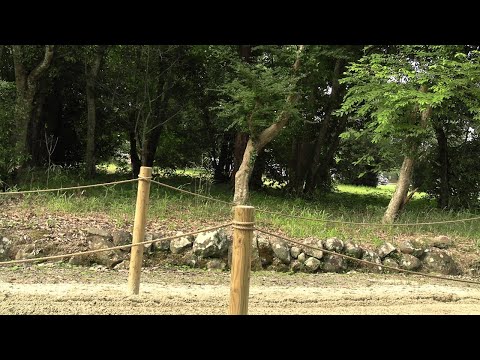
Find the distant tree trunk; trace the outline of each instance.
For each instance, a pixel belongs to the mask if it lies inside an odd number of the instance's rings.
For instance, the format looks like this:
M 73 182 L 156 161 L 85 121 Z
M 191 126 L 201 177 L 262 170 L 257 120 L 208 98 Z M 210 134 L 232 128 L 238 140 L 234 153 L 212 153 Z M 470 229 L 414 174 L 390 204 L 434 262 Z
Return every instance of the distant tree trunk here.
M 157 148 L 163 128 L 163 127 L 160 123 L 162 117 L 165 113 L 166 101 L 166 90 L 168 86 L 168 79 L 164 82 L 162 90 L 162 94 L 160 98 L 160 102 L 156 110 L 155 119 L 156 119 L 155 126 L 149 127 L 147 121 L 144 125 L 144 132 L 142 141 L 142 145 L 141 160 L 142 166 L 153 167 L 154 162 Z
M 133 178 L 137 178 L 139 174 L 141 165 L 141 161 L 138 155 L 137 148 L 136 134 L 135 133 L 134 127 L 133 127 L 129 130 L 130 152 L 130 157 L 131 161 L 132 171 Z
M 330 173 L 330 164 L 339 142 L 336 138 L 343 129 L 337 134 L 332 133 L 337 124 L 332 124 L 334 117 L 332 112 L 340 106 L 343 96 L 345 86 L 340 84 L 339 80 L 345 68 L 345 60 L 341 59 L 337 59 L 335 65 L 332 80 L 332 89 L 330 97 L 330 105 L 322 122 L 321 127 L 315 142 L 314 150 L 310 168 L 307 174 L 305 184 L 305 193 L 312 194 L 316 187 L 320 177 L 329 184 L 331 179 L 325 179 Z M 335 135 L 332 140 L 336 146 L 332 146 L 327 140 L 331 135 Z M 339 122 L 346 123 L 346 118 L 339 118 Z
M 4 76 L 5 78 L 3 69 L 4 67 L 3 55 L 5 51 L 5 45 L 0 45 L 0 80 L 5 80 L 4 78 Z
M 298 195 L 303 193 L 305 182 L 306 173 L 307 173 L 309 165 L 309 158 L 308 154 L 312 153 L 312 144 L 308 142 L 296 139 L 294 139 L 292 143 L 291 157 L 289 163 L 289 178 L 288 185 L 289 191 L 293 193 Z
M 149 132 L 143 143 L 142 150 L 142 156 L 141 158 L 142 166 L 153 167 L 156 151 L 159 141 L 162 130 L 162 126 L 159 126 Z
M 395 191 L 390 201 L 382 221 L 384 223 L 393 223 L 398 216 L 406 200 L 413 172 L 414 160 L 414 156 L 418 151 L 418 144 L 412 144 L 410 153 L 411 155 L 405 157 L 401 168 Z M 420 125 L 422 128 L 426 128 L 428 119 L 430 118 L 432 109 L 430 107 L 420 113 Z M 419 92 L 427 92 L 427 87 L 423 84 L 420 88 Z
M 225 183 L 229 181 L 229 174 L 232 161 L 232 155 L 231 157 L 232 147 L 232 140 L 231 142 L 232 135 L 229 133 L 225 133 L 223 136 L 218 157 L 218 163 L 216 160 L 216 152 L 214 148 L 212 151 L 213 156 L 214 172 L 214 181 L 217 183 Z
M 96 163 L 95 158 L 95 132 L 96 124 L 95 85 L 105 51 L 105 46 L 96 46 L 93 63 L 90 67 L 88 64 L 88 58 L 85 59 L 86 90 L 87 110 L 87 140 L 85 158 L 85 170 L 87 177 L 93 177 L 95 174 L 95 167 Z
M 331 128 L 329 134 L 326 138 L 319 168 L 317 170 L 317 174 L 313 181 L 313 189 L 318 188 L 321 184 L 324 188 L 324 192 L 330 190 L 331 185 L 332 181 L 331 174 L 331 169 L 335 164 L 335 155 L 339 145 L 340 141 L 339 135 L 346 129 L 347 122 L 347 118 L 348 117 L 344 116 L 339 118 Z
M 449 174 L 448 147 L 447 138 L 444 130 L 441 125 L 437 124 L 434 128 L 435 130 L 438 146 L 438 154 L 440 166 L 440 186 L 439 207 L 443 209 L 448 209 L 450 202 L 450 197 Z
M 36 98 L 34 101 L 34 107 L 32 115 L 32 119 L 31 123 L 29 139 L 30 140 L 29 144 L 30 152 L 31 159 L 30 164 L 35 167 L 37 166 L 41 166 L 45 156 L 42 156 L 42 149 L 44 149 L 45 136 L 42 130 L 44 127 L 43 111 L 45 103 L 47 98 L 46 83 L 45 78 L 42 78 L 39 83 L 39 86 Z
M 238 205 L 246 204 L 249 197 L 249 183 L 256 158 L 260 150 L 273 139 L 277 136 L 289 120 L 288 114 L 282 111 L 277 118 L 277 121 L 261 132 L 255 142 L 253 140 L 251 136 L 248 140 L 240 167 L 235 176 L 235 184 L 234 203 Z M 297 53 L 297 57 L 293 66 L 295 72 L 297 71 L 300 65 L 300 56 L 303 51 L 304 46 L 302 44 Z M 297 99 L 296 94 L 290 94 L 286 101 L 291 105 L 295 103 Z
M 54 45 L 47 45 L 45 49 L 44 57 L 41 63 L 36 66 L 32 71 L 28 72 L 24 64 L 23 46 L 15 45 L 12 48 L 13 52 L 16 86 L 17 93 L 16 94 L 15 113 L 14 115 L 17 134 L 15 144 L 15 150 L 16 156 L 20 157 L 20 167 L 24 167 L 28 164 L 30 152 L 29 140 L 28 138 L 29 128 L 31 124 L 35 98 L 37 91 L 39 79 L 46 73 L 53 59 L 54 49 Z

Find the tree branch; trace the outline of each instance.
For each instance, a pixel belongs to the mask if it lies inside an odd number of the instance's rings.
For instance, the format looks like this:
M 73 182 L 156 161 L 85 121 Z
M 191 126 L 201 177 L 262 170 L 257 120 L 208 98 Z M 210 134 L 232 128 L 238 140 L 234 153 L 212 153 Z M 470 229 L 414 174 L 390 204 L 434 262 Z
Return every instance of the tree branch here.
M 25 66 L 24 66 L 22 61 L 23 55 L 22 46 L 18 45 L 13 45 L 12 47 L 12 51 L 14 63 L 15 76 L 16 82 L 17 91 L 24 91 L 26 83 L 25 84 L 26 78 L 26 71 Z
M 284 111 L 282 111 L 277 118 L 277 121 L 261 132 L 256 142 L 255 147 L 258 152 L 275 137 L 288 122 L 290 118 L 289 114 Z M 298 50 L 295 62 L 293 66 L 294 72 L 298 71 L 300 64 L 300 60 L 301 54 L 304 49 L 304 45 L 300 45 Z M 293 93 L 287 97 L 287 103 L 292 104 L 296 102 L 297 98 L 297 94 Z
M 46 45 L 45 50 L 44 58 L 43 58 L 42 62 L 33 69 L 28 76 L 28 80 L 27 80 L 29 87 L 33 85 L 34 86 L 36 85 L 35 84 L 48 68 L 50 65 L 52 61 L 54 53 L 54 45 Z

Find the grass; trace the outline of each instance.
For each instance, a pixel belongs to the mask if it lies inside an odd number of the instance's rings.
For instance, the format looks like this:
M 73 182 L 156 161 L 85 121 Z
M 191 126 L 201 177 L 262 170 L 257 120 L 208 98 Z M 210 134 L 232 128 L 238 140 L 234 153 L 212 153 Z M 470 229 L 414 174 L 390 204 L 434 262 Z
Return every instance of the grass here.
M 279 189 L 269 188 L 251 194 L 251 204 L 257 208 L 256 220 L 259 227 L 265 227 L 295 238 L 314 236 L 322 238 L 331 237 L 354 240 L 361 243 L 379 244 L 399 237 L 443 234 L 458 238 L 468 239 L 480 244 L 480 222 L 476 221 L 463 222 L 450 224 L 395 227 L 370 226 L 339 224 L 288 218 L 278 215 L 262 213 L 259 209 L 266 209 L 291 215 L 327 220 L 380 223 L 385 209 L 394 190 L 394 185 L 385 185 L 374 188 L 346 185 L 338 185 L 334 192 L 308 200 L 285 196 Z M 132 224 L 134 216 L 136 196 L 136 183 L 129 183 L 112 186 L 87 189 L 82 193 L 78 191 L 59 192 L 25 196 L 19 206 L 40 211 L 82 214 L 101 212 L 108 215 L 117 225 Z M 231 207 L 164 188 L 152 183 L 148 218 L 164 222 L 171 229 L 180 230 L 182 223 L 197 224 L 229 221 L 231 217 Z M 213 185 L 206 174 L 198 170 L 189 170 L 172 173 L 155 179 L 176 187 L 210 196 L 225 201 L 231 201 L 233 196 L 232 191 L 228 184 Z M 459 212 L 443 211 L 436 208 L 435 202 L 424 194 L 418 192 L 409 203 L 399 222 L 404 223 L 432 222 L 468 218 L 478 215 L 473 212 L 463 211 Z M 62 170 L 50 175 L 49 184 L 50 188 L 107 182 L 126 179 L 130 175 L 111 173 L 112 167 L 107 167 L 93 180 L 87 180 L 76 174 L 75 170 Z M 29 181 L 19 185 L 22 190 L 46 188 L 46 176 L 44 172 L 31 173 Z

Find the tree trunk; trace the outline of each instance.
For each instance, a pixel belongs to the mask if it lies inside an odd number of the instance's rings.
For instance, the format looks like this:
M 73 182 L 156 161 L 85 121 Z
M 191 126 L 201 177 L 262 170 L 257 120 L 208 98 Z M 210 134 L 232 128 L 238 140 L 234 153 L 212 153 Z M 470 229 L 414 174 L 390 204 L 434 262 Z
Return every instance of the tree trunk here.
M 21 167 L 25 166 L 29 161 L 29 153 L 30 153 L 28 137 L 28 131 L 33 111 L 33 96 L 25 94 L 21 94 L 17 93 L 14 116 L 17 132 L 17 136 L 15 150 L 16 155 L 19 157 L 19 163 Z
M 157 149 L 161 133 L 162 127 L 158 126 L 149 132 L 143 144 L 142 148 L 142 152 L 141 161 L 143 166 L 153 167 L 153 164 L 155 159 L 156 149 Z
M 296 139 L 294 139 L 292 143 L 292 154 L 289 163 L 289 183 L 288 187 L 291 192 L 298 195 L 303 193 L 305 184 L 305 179 L 310 163 L 308 154 L 311 154 L 313 145 L 309 142 L 304 141 Z
M 265 166 L 267 154 L 263 149 L 261 150 L 260 150 L 255 160 L 254 166 L 252 170 L 252 174 L 250 178 L 250 182 L 249 185 L 252 190 L 258 190 L 262 188 L 263 184 L 262 176 L 265 169 Z
M 326 114 L 315 142 L 315 146 L 310 168 L 307 174 L 305 184 L 305 193 L 312 194 L 317 186 L 318 179 L 326 176 L 329 172 L 330 168 L 327 168 L 327 165 L 330 161 L 327 152 L 332 152 L 332 150 L 328 151 L 329 144 L 327 140 L 336 124 L 332 124 L 333 116 L 332 112 L 339 107 L 343 98 L 345 86 L 340 84 L 339 80 L 345 68 L 345 60 L 341 59 L 337 59 L 335 65 L 332 78 L 332 90 L 330 99 L 330 105 Z M 320 169 L 323 164 L 322 175 L 319 176 Z M 338 121 L 346 124 L 345 118 Z M 337 148 L 333 149 L 333 154 Z M 338 147 L 338 141 L 336 143 Z
M 234 203 L 238 205 L 244 205 L 248 201 L 249 191 L 249 183 L 255 161 L 256 156 L 265 146 L 267 144 L 277 136 L 290 119 L 286 112 L 282 111 L 275 122 L 267 128 L 261 132 L 254 144 L 252 138 L 248 140 L 240 167 L 235 176 L 235 184 Z M 295 62 L 293 66 L 294 71 L 297 71 L 300 65 L 300 56 L 305 46 L 300 45 Z M 297 98 L 296 94 L 291 93 L 286 100 L 291 106 L 296 102 Z
M 252 139 L 249 139 L 246 146 L 243 157 L 243 160 L 238 171 L 235 176 L 235 186 L 234 203 L 238 205 L 242 205 L 246 203 L 249 198 L 249 183 L 251 176 L 255 160 L 254 159 L 256 152 Z
M 96 124 L 95 85 L 98 75 L 105 50 L 105 46 L 98 46 L 96 49 L 93 64 L 88 67 L 88 59 L 85 60 L 86 84 L 87 115 L 87 140 L 85 158 L 85 170 L 87 177 L 93 177 L 96 172 L 95 149 L 95 132 Z
M 229 181 L 230 169 L 232 162 L 232 158 L 231 154 L 232 150 L 232 140 L 231 142 L 232 135 L 229 133 L 225 133 L 223 137 L 218 158 L 218 162 L 216 162 L 215 155 L 213 156 L 214 170 L 214 182 L 219 183 L 225 183 Z M 215 154 L 215 151 L 212 151 L 212 154 Z
M 383 223 L 393 223 L 397 217 L 400 210 L 407 196 L 413 172 L 414 160 L 412 157 L 405 157 L 402 166 L 400 170 L 399 178 L 397 183 L 395 191 L 391 199 L 383 218 Z
M 134 128 L 133 128 L 129 130 L 130 150 L 130 157 L 131 161 L 132 171 L 133 178 L 137 178 L 139 174 L 141 165 L 141 163 L 140 159 L 138 155 L 137 148 L 136 136 Z
M 382 220 L 383 223 L 393 223 L 398 216 L 402 208 L 405 201 L 406 201 L 413 171 L 414 161 L 414 157 L 418 151 L 418 144 L 414 143 L 411 147 L 410 155 L 405 157 L 401 169 L 395 191 L 392 197 Z M 430 118 L 432 109 L 429 106 L 426 110 L 421 112 L 420 119 L 420 125 L 422 128 L 426 128 L 428 119 Z M 428 88 L 423 84 L 418 91 L 426 93 Z
M 46 100 L 47 95 L 46 90 L 46 82 L 42 79 L 39 85 L 39 90 L 36 98 L 34 102 L 34 108 L 32 116 L 30 137 L 30 144 L 29 144 L 31 160 L 30 165 L 35 166 L 41 166 L 45 156 L 42 156 L 42 151 L 43 145 L 45 141 L 44 133 L 41 131 L 44 127 L 43 110 Z
M 235 178 L 236 174 L 240 167 L 243 160 L 244 152 L 247 145 L 247 143 L 249 139 L 249 135 L 246 133 L 241 132 L 237 132 L 235 136 L 234 145 L 234 149 L 233 170 L 231 176 L 233 183 L 235 183 Z
M 438 204 L 441 209 L 446 209 L 449 207 L 450 199 L 450 195 L 449 176 L 448 147 L 447 138 L 444 130 L 441 125 L 436 125 L 435 130 L 438 146 L 438 152 L 440 167 L 440 185 L 439 202 Z
M 53 59 L 54 49 L 54 45 L 46 45 L 43 61 L 35 67 L 32 71 L 28 72 L 24 65 L 23 46 L 15 45 L 12 48 L 14 61 L 15 75 L 17 90 L 16 96 L 15 111 L 14 115 L 17 135 L 16 139 L 15 150 L 16 154 L 19 158 L 19 162 L 21 169 L 28 163 L 30 152 L 28 137 L 29 128 L 31 123 L 35 96 L 37 92 L 39 79 L 43 76 L 48 69 Z
M 340 141 L 339 135 L 346 129 L 347 123 L 347 117 L 345 116 L 340 118 L 334 124 L 329 131 L 329 135 L 326 139 L 322 157 L 320 161 L 320 165 L 312 184 L 312 189 L 315 189 L 321 186 L 323 191 L 330 191 L 332 182 L 331 173 L 331 169 L 335 164 L 335 155 L 339 145 Z

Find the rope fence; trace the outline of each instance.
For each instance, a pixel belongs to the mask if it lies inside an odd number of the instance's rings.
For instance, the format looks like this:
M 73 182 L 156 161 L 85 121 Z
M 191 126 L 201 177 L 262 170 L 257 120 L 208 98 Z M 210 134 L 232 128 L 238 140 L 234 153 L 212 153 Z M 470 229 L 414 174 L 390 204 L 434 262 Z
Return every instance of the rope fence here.
M 51 189 L 28 190 L 22 191 L 18 191 L 0 192 L 0 196 L 13 195 L 17 195 L 35 193 L 54 192 L 70 190 L 73 190 L 89 188 L 105 186 L 115 185 L 119 184 L 137 182 L 139 179 L 130 179 L 128 180 L 124 180 L 112 182 L 95 184 L 70 187 Z
M 402 226 L 413 226 L 436 225 L 448 223 L 454 223 L 478 220 L 480 220 L 480 216 L 470 218 L 451 220 L 432 222 L 406 223 L 382 223 L 360 222 L 355 222 L 335 220 L 307 217 L 287 214 L 279 212 L 276 212 L 256 207 L 256 211 L 272 215 L 289 218 L 303 220 L 319 222 L 350 225 L 369 226 L 383 226 L 387 227 Z M 203 198 L 207 200 L 213 201 L 228 205 L 235 206 L 236 204 L 232 202 L 229 202 L 182 189 L 165 184 L 155 180 L 151 180 L 151 182 L 166 188 L 180 192 Z
M 26 259 L 22 259 L 0 262 L 0 266 L 37 262 L 92 254 L 109 251 L 131 248 L 128 293 L 135 296 L 139 291 L 143 252 L 138 246 L 149 245 L 157 242 L 185 237 L 230 226 L 233 227 L 232 259 L 231 274 L 230 305 L 229 314 L 248 314 L 248 305 L 252 242 L 254 230 L 264 234 L 278 238 L 303 248 L 308 248 L 341 257 L 355 262 L 377 267 L 381 270 L 386 269 L 396 272 L 443 280 L 480 285 L 479 281 L 455 278 L 418 272 L 385 265 L 366 260 L 356 258 L 348 255 L 302 243 L 266 230 L 255 227 L 254 211 L 281 217 L 318 222 L 365 226 L 410 226 L 435 225 L 479 220 L 480 216 L 470 218 L 430 222 L 408 223 L 395 223 L 391 224 L 334 220 L 292 215 L 249 206 L 241 205 L 175 187 L 152 179 L 152 167 L 141 167 L 138 179 L 133 179 L 97 184 L 51 189 L 4 192 L 0 195 L 16 195 L 34 193 L 55 192 L 90 188 L 128 183 L 139 182 L 137 190 L 137 198 L 133 231 L 132 243 L 128 244 L 65 254 Z M 143 241 L 145 237 L 146 217 L 149 199 L 151 182 L 165 188 L 234 207 L 233 216 L 233 221 L 191 232 L 147 241 Z
M 150 177 L 140 177 L 137 179 L 133 179 L 111 182 L 88 185 L 50 189 L 28 190 L 22 191 L 0 192 L 0 196 L 13 195 L 17 195 L 33 193 L 56 192 L 61 191 L 74 190 L 113 185 L 136 182 L 139 180 L 146 180 L 168 189 L 187 194 L 208 200 L 232 206 L 237 205 L 233 202 L 230 202 L 182 189 L 154 180 Z M 431 222 L 403 223 L 383 223 L 361 222 L 356 222 L 318 218 L 307 217 L 282 213 L 259 208 L 255 211 L 281 217 L 325 223 L 330 223 L 346 225 L 371 226 L 382 226 L 389 227 L 437 225 L 449 223 L 457 223 L 478 220 L 480 220 L 480 216 L 468 218 L 460 219 Z

